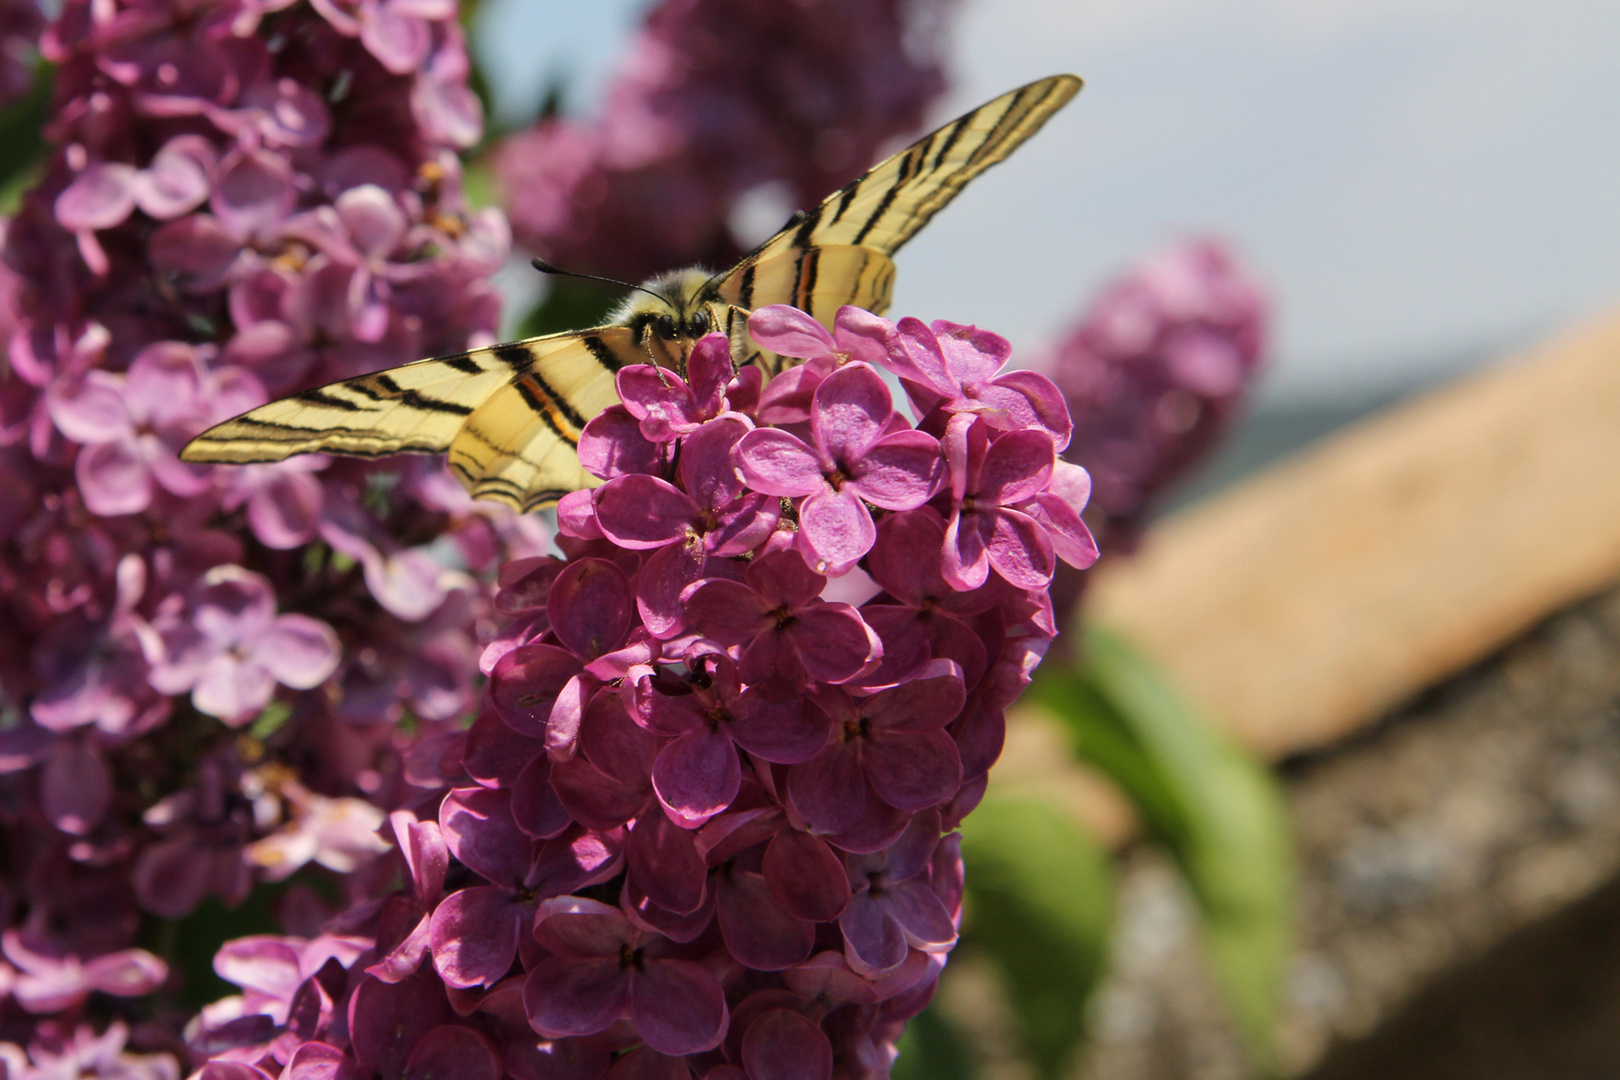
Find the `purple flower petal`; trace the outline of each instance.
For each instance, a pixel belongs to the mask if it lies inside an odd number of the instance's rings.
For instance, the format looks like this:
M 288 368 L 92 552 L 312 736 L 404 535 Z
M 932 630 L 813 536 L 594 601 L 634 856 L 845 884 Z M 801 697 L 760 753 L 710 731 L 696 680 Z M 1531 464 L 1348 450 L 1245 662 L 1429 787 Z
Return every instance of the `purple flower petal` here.
M 806 670 L 812 678 L 835 685 L 853 678 L 869 663 L 882 658 L 881 643 L 873 631 L 861 619 L 856 609 L 846 604 L 823 604 L 798 611 L 795 621 L 786 631 L 797 650 Z
M 735 644 L 751 639 L 768 625 L 765 603 L 755 590 L 742 583 L 724 580 L 709 580 L 694 590 L 686 599 L 687 613 L 691 624 L 699 628 L 703 634 L 723 644 Z
M 491 695 L 499 715 L 516 732 L 534 738 L 543 738 L 552 709 L 558 695 L 581 670 L 579 659 L 571 653 L 550 645 L 530 644 L 513 649 L 498 661 L 492 673 Z
M 82 444 L 97 444 L 122 440 L 135 434 L 135 425 L 126 399 L 122 380 L 104 371 L 92 369 L 77 380 L 53 382 L 46 394 L 45 403 L 51 419 L 66 437 Z
M 959 324 L 937 319 L 929 327 L 938 343 L 945 365 L 958 382 L 965 384 L 983 383 L 995 377 L 1011 357 L 1011 345 L 1005 338 L 972 325 Z
M 837 347 L 833 335 L 807 313 L 784 303 L 755 308 L 748 318 L 748 332 L 757 344 L 780 355 L 802 359 L 810 359 L 834 353 Z
M 723 991 L 713 975 L 697 964 L 679 960 L 657 960 L 647 964 L 644 970 L 637 972 L 632 984 L 632 1008 L 637 1032 L 654 1050 L 671 1055 L 691 1054 L 715 1048 L 724 1037 L 728 1018 Z
M 246 151 L 235 150 L 223 160 L 211 199 L 211 209 L 219 221 L 237 236 L 247 236 L 280 222 L 292 212 L 296 202 L 296 194 L 288 162 L 285 158 L 266 149 Z
M 734 869 L 718 895 L 716 915 L 727 949 L 737 961 L 749 968 L 760 971 L 780 971 L 804 961 L 810 955 L 815 935 L 814 923 L 790 915 L 778 905 L 763 876 L 757 873 Z
M 671 822 L 662 809 L 655 807 L 639 816 L 630 834 L 627 853 L 630 872 L 638 887 L 659 906 L 677 914 L 695 911 L 705 900 L 707 870 L 702 856 L 698 853 L 691 833 Z
M 1011 505 L 1027 501 L 1047 486 L 1054 464 L 1054 453 L 1051 442 L 1042 432 L 1025 430 L 1006 433 L 990 444 L 984 460 L 975 494 L 980 501 L 1001 505 Z
M 80 453 L 75 464 L 75 475 L 86 505 L 92 512 L 102 516 L 115 516 L 142 512 L 151 504 L 153 481 L 151 469 L 133 440 L 103 443 L 86 447 Z
M 413 1048 L 405 1064 L 401 1080 L 500 1080 L 503 1070 L 495 1050 L 486 1037 L 473 1029 L 456 1025 L 441 1025 L 424 1034 Z
M 136 170 L 130 165 L 117 163 L 96 163 L 85 168 L 57 197 L 54 210 L 57 220 L 65 229 L 74 232 L 113 228 L 125 221 L 136 206 Z
M 955 742 L 945 732 L 929 732 L 890 737 L 873 737 L 866 747 L 863 758 L 865 776 L 878 796 L 891 806 L 904 811 L 913 812 L 944 803 L 955 793 L 961 781 L 962 769 Z
M 180 135 L 169 140 L 157 153 L 148 167 L 134 178 L 133 191 L 136 202 L 145 213 L 158 220 L 169 220 L 196 209 L 208 198 L 216 158 L 212 145 L 203 137 L 196 135 Z
M 815 452 L 801 440 L 788 432 L 772 428 L 761 428 L 750 432 L 739 442 L 737 450 L 738 462 L 749 485 L 756 490 L 769 494 L 790 497 L 812 495 L 828 488 L 820 459 Z
M 506 976 L 516 955 L 519 934 L 526 929 L 526 910 L 516 899 L 516 894 L 506 888 L 479 886 L 454 892 L 444 899 L 433 912 L 430 929 L 434 967 L 446 984 L 455 987 L 492 986 Z
M 356 1062 L 336 1046 L 320 1042 L 307 1042 L 298 1046 L 287 1063 L 286 1070 L 287 1080 L 363 1080 L 363 1075 Z M 223 1076 L 209 1076 L 211 1070 L 218 1066 L 236 1065 L 240 1068 L 247 1068 L 239 1063 L 216 1060 L 205 1066 L 202 1075 L 212 1080 L 238 1080 Z M 253 1073 L 265 1075 L 254 1068 Z
M 678 824 L 686 828 L 696 828 L 729 806 L 740 788 L 741 770 L 737 753 L 728 734 L 700 726 L 673 740 L 659 753 L 652 770 L 652 783 L 661 803 Z
M 101 822 L 111 802 L 112 778 L 102 754 L 92 742 L 81 739 L 59 740 L 47 753 L 40 779 L 40 806 L 46 816 L 59 830 L 72 835 L 87 835 Z
M 830 1080 L 835 1059 L 832 1046 L 819 1026 L 800 1013 L 787 1009 L 773 1009 L 761 1015 L 750 1025 L 742 1043 L 742 1058 L 749 1080 Z
M 598 489 L 595 500 L 597 523 L 606 537 L 622 547 L 635 550 L 661 547 L 684 537 L 698 520 L 701 508 L 690 496 L 657 477 L 640 475 L 617 477 Z
M 893 413 L 892 401 L 888 388 L 874 369 L 857 363 L 841 369 L 828 376 L 816 390 L 811 411 L 811 427 L 818 446 L 830 460 L 842 467 L 852 467 L 884 433 Z
M 806 760 L 825 746 L 831 727 L 826 714 L 807 697 L 796 697 L 780 702 L 770 702 L 761 694 L 749 692 L 742 695 L 731 707 L 730 736 L 736 743 L 752 755 L 773 763 L 790 764 Z
M 838 920 L 846 942 L 846 954 L 852 967 L 864 974 L 875 975 L 897 968 L 907 957 L 909 950 L 906 938 L 898 923 L 890 916 L 887 903 L 864 891 L 855 896 Z
M 1046 530 L 1030 517 L 1016 511 L 1003 509 L 994 519 L 993 531 L 986 549 L 989 561 L 1006 581 L 1019 588 L 1042 589 L 1049 583 L 1056 566 L 1052 542 Z
M 271 626 L 253 640 L 252 646 L 254 659 L 265 667 L 278 682 L 299 689 L 310 689 L 324 682 L 336 668 L 341 653 L 336 633 L 325 623 L 304 615 L 286 614 L 278 617 Z
M 634 610 L 634 597 L 627 577 L 615 564 L 599 559 L 583 559 L 571 564 L 557 576 L 548 598 L 548 611 L 553 631 L 563 645 L 585 660 L 592 660 L 619 647 L 628 635 Z
M 628 1010 L 630 1003 L 630 980 L 621 969 L 619 959 L 581 960 L 552 956 L 538 964 L 530 973 L 524 984 L 524 1008 L 530 1024 L 537 1032 L 550 1037 L 593 1035 L 604 1030 Z
M 843 572 L 869 551 L 876 537 L 876 529 L 869 512 L 852 485 L 842 491 L 824 490 L 807 498 L 800 508 L 800 542 L 817 572 L 837 574 Z
M 854 825 L 865 811 L 867 800 L 867 787 L 856 746 L 835 737 L 835 741 L 815 757 L 789 768 L 788 787 L 794 805 L 816 832 L 838 833 Z
M 444 799 L 439 814 L 443 835 L 450 852 L 464 864 L 491 882 L 511 888 L 520 887 L 533 860 L 533 841 L 518 828 L 510 811 L 510 793 L 479 788 L 453 789 Z
M 772 839 L 765 852 L 763 866 L 765 879 L 773 895 L 786 912 L 812 922 L 826 922 L 837 918 L 847 905 L 851 892 L 843 863 L 821 838 L 793 829 L 783 829 Z

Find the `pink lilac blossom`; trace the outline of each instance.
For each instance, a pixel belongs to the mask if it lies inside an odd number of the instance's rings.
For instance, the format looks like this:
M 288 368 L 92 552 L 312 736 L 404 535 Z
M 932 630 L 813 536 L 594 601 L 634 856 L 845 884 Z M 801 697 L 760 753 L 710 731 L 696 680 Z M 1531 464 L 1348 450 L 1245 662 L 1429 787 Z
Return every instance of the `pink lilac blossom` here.
M 45 19 L 37 0 L 5 0 L 0 6 L 0 106 L 8 105 L 24 95 L 33 83 L 38 41 Z
M 1104 290 L 1056 350 L 1049 367 L 1075 421 L 1065 459 L 1084 469 L 1094 486 L 1087 518 L 1106 551 L 1128 554 L 1135 549 L 1157 502 L 1169 488 L 1207 458 L 1240 416 L 1266 347 L 1269 318 L 1267 295 L 1224 245 L 1212 239 L 1193 239 L 1151 257 Z M 1064 622 L 1078 603 L 1085 575 L 1060 568 L 1053 589 L 1054 602 Z
M 218 970 L 245 992 L 209 1008 L 190 1034 L 205 1080 L 329 1080 L 332 1075 L 592 1080 L 638 1076 L 819 1080 L 886 1076 L 903 1023 L 926 1005 L 958 932 L 963 872 L 954 829 L 977 802 L 1003 737 L 1003 717 L 1056 633 L 1046 590 L 1054 557 L 1088 566 L 1096 553 L 1080 517 L 1086 485 L 1054 463 L 1067 422 L 1054 388 L 1038 375 L 1019 384 L 1044 405 L 1026 427 L 982 410 L 974 394 L 936 395 L 913 426 L 867 359 L 829 358 L 792 431 L 762 423 L 758 376 L 730 371 L 724 337 L 700 341 L 687 380 L 645 368 L 619 372 L 622 402 L 586 425 L 579 452 L 605 483 L 563 499 L 559 542 L 566 557 L 530 557 L 504 566 L 495 607 L 511 620 L 479 661 L 490 678 L 484 709 L 470 728 L 440 741 L 409 777 L 420 794 L 389 820 L 403 889 L 335 917 L 316 938 L 247 938 L 221 952 Z M 1008 355 L 995 338 L 963 327 L 938 368 L 956 386 L 994 384 Z M 750 330 L 767 347 L 830 356 L 802 311 L 761 310 Z M 915 373 L 900 326 L 846 310 L 838 324 L 866 326 L 864 358 Z M 828 489 L 860 507 L 804 538 Z M 982 561 L 959 558 L 970 514 L 984 515 Z M 875 586 L 860 605 L 830 597 L 863 569 Z M 829 567 L 823 541 L 854 553 Z M 984 575 L 960 584 L 969 562 Z
M 0 1042 L 0 1060 L 8 1077 L 14 1080 L 180 1080 L 180 1064 L 171 1053 L 138 1053 L 127 1048 L 131 1031 L 125 1023 L 115 1021 L 99 1034 L 88 1025 L 67 1028 L 43 1025 L 26 1047 L 10 1042 Z
M 500 312 L 489 276 L 506 258 L 509 235 L 501 213 L 468 206 L 456 152 L 479 138 L 480 117 L 454 3 L 222 0 L 65 0 L 39 41 L 56 70 L 43 173 L 6 226 L 0 278 L 0 754 L 8 858 L 0 883 L 0 927 L 8 936 L 5 1000 L 67 1033 L 100 994 L 145 995 L 163 983 L 161 960 L 134 947 L 142 914 L 180 920 L 210 897 L 237 906 L 258 883 L 321 873 L 362 894 L 385 846 L 374 834 L 385 813 L 411 797 L 412 748 L 449 737 L 473 706 L 480 629 L 492 615 L 486 583 L 500 563 L 544 549 L 538 522 L 470 501 L 437 461 L 373 464 L 316 457 L 243 469 L 193 467 L 177 460 L 179 447 L 205 427 L 277 394 L 491 341 Z
M 915 130 L 944 87 L 940 24 L 948 4 L 942 0 L 812 0 L 787 4 L 758 0 L 664 0 L 652 8 L 597 118 L 589 122 L 555 117 L 502 142 L 495 157 L 496 176 L 519 243 L 561 266 L 638 281 L 658 272 L 692 264 L 727 265 L 760 238 L 736 237 L 729 221 L 743 196 L 761 189 L 780 189 L 786 207 L 810 206 L 866 169 L 892 140 Z
M 1225 247 L 1213 240 L 1193 240 L 1152 257 L 1104 290 L 1057 349 L 1050 368 L 1074 419 L 1074 431 L 1065 458 L 1086 468 L 1094 485 L 1089 517 L 1105 545 L 1128 552 L 1139 536 L 1154 500 L 1210 452 L 1238 417 L 1267 341 L 1268 313 L 1265 294 Z

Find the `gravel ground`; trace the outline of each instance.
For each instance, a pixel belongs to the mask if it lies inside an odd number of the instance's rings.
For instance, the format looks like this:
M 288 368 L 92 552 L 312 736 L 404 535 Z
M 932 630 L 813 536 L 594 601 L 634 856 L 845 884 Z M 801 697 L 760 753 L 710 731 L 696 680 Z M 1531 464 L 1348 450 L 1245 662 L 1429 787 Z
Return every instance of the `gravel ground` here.
M 1457 1077 L 1565 1080 L 1620 1076 L 1620 882 L 1620 816 L 1620 593 L 1619 588 L 1557 615 L 1492 658 L 1377 723 L 1349 743 L 1284 766 L 1300 856 L 1302 905 L 1299 942 L 1278 1043 L 1284 1074 L 1320 1080 Z M 1094 1041 L 1080 1074 L 1088 1080 L 1237 1080 L 1250 1074 L 1198 955 L 1195 920 L 1174 876 L 1152 852 L 1127 855 L 1115 971 L 1094 1004 Z

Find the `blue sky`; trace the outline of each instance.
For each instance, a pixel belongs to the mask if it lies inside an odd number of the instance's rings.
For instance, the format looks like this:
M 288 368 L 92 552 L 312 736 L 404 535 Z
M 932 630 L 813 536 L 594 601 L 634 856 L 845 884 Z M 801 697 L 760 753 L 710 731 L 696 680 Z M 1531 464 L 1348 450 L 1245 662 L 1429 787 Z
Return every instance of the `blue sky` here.
M 1224 235 L 1272 288 L 1279 317 L 1267 392 L 1280 398 L 1317 398 L 1417 379 L 1620 301 L 1620 4 L 1607 0 L 1041 0 L 964 0 L 953 26 L 953 91 L 937 112 L 941 121 L 1026 80 L 1057 71 L 1076 71 L 1089 83 L 1078 99 L 1012 159 L 977 182 L 902 253 L 894 313 L 980 322 L 1031 356 L 1075 316 L 1089 294 L 1127 262 L 1187 231 Z M 487 0 L 479 38 L 498 87 L 521 110 L 549 79 L 566 78 L 572 102 L 587 110 L 606 81 L 642 5 L 628 0 Z

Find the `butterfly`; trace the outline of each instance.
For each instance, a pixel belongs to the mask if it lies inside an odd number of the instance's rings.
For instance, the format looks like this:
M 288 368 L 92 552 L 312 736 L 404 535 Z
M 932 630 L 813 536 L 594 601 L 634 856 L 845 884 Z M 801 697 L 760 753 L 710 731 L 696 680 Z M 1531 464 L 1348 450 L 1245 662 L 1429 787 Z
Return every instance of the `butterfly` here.
M 719 275 L 695 268 L 658 276 L 641 285 L 605 326 L 538 337 L 430 359 L 319 387 L 267 404 L 204 431 L 185 446 L 180 457 L 193 463 L 261 463 L 317 451 L 370 458 L 405 453 L 446 453 L 448 467 L 471 495 L 528 510 L 553 504 L 566 493 L 601 483 L 581 466 L 576 449 L 586 423 L 618 401 L 614 375 L 622 366 L 652 362 L 684 375 L 686 358 L 696 340 L 715 330 L 728 334 L 738 363 L 756 363 L 771 375 L 792 361 L 752 346 L 745 323 L 753 308 L 776 303 L 799 307 L 829 327 L 839 307 L 850 304 L 882 315 L 890 303 L 895 268 L 891 257 L 981 172 L 1004 159 L 1079 91 L 1081 79 L 1059 74 L 1029 84 L 990 101 L 896 153 L 807 211 L 794 213 L 784 228 Z

